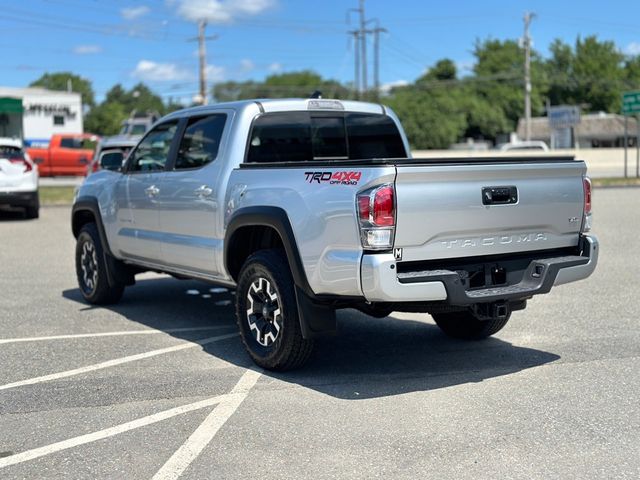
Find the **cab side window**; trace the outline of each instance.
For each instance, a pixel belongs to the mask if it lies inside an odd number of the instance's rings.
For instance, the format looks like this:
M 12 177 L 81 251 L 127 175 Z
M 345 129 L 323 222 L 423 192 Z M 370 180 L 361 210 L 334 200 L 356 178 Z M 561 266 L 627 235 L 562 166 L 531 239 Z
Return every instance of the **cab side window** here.
M 169 156 L 171 145 L 177 129 L 178 120 L 163 123 L 157 126 L 146 135 L 130 156 L 127 170 L 131 172 L 152 172 L 164 170 Z
M 206 117 L 196 117 L 190 119 L 186 128 L 179 147 L 175 165 L 175 170 L 184 169 L 199 168 L 215 160 L 217 156 L 227 116 L 226 114 L 214 114 Z

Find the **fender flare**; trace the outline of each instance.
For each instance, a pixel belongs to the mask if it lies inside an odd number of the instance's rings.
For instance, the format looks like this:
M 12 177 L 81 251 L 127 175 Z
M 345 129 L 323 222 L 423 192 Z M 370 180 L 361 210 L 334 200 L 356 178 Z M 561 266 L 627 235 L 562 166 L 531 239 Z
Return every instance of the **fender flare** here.
M 86 211 L 90 212 L 94 216 L 95 220 L 102 244 L 103 250 L 110 255 L 112 255 L 107 239 L 97 198 L 89 196 L 82 196 L 77 198 L 72 207 L 71 218 L 72 232 L 76 239 L 79 233 L 79 228 L 76 228 L 76 224 L 75 220 L 76 216 L 79 212 Z
M 335 309 L 318 302 L 318 297 L 310 287 L 288 215 L 282 208 L 270 206 L 254 206 L 239 209 L 230 217 L 226 230 L 224 244 L 224 260 L 226 272 L 230 272 L 228 261 L 229 255 L 228 248 L 235 233 L 242 227 L 255 226 L 265 226 L 273 228 L 279 235 L 283 244 L 294 282 L 301 330 L 304 338 L 313 338 L 335 334 L 337 330 L 337 325 Z
M 90 212 L 95 220 L 103 251 L 104 261 L 108 265 L 107 272 L 107 277 L 109 284 L 123 283 L 126 285 L 133 285 L 135 281 L 134 273 L 113 255 L 108 242 L 103 223 L 98 201 L 95 197 L 87 196 L 80 196 L 74 203 L 72 207 L 71 218 L 72 232 L 75 238 L 77 238 L 81 227 L 76 224 L 76 215 L 82 212 Z
M 269 206 L 256 206 L 242 208 L 236 211 L 230 218 L 226 229 L 224 243 L 224 255 L 225 271 L 230 272 L 229 264 L 228 260 L 229 256 L 228 248 L 235 233 L 242 227 L 255 226 L 265 226 L 273 228 L 279 235 L 282 240 L 287 258 L 291 269 L 295 284 L 302 289 L 308 295 L 314 297 L 315 295 L 308 282 L 304 269 L 291 224 L 287 214 L 282 208 Z

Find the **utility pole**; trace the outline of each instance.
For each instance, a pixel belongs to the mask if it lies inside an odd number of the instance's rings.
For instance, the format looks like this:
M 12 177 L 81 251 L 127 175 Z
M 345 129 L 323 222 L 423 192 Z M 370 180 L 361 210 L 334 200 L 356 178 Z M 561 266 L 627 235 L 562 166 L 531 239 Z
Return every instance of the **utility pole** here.
M 524 80 L 525 84 L 525 136 L 526 141 L 531 141 L 531 90 L 532 90 L 530 74 L 530 61 L 531 39 L 529 35 L 529 27 L 531 22 L 535 16 L 535 14 L 527 11 L 524 16 L 524 29 L 523 46 L 525 50 Z
M 359 50 L 359 34 L 360 34 L 358 30 L 348 31 L 349 34 L 353 35 L 354 55 L 354 75 L 353 90 L 354 98 L 357 99 L 359 94 L 360 86 L 360 73 Z
M 374 34 L 374 82 L 376 98 L 379 96 L 380 92 L 379 67 L 379 34 L 388 31 L 379 25 L 379 21 L 375 18 L 376 26 L 371 32 Z
M 364 92 L 366 92 L 368 88 L 367 79 L 367 65 L 366 42 L 366 24 L 364 4 L 364 0 L 359 1 L 360 6 L 358 10 L 360 14 L 360 30 L 361 48 L 362 70 L 362 87 Z
M 201 19 L 198 23 L 198 37 L 189 39 L 189 41 L 198 41 L 199 69 L 199 82 L 200 100 L 202 105 L 206 105 L 208 96 L 207 91 L 207 85 L 206 70 L 207 66 L 206 51 L 206 40 L 215 40 L 219 37 L 216 34 L 208 37 L 205 36 L 206 21 Z

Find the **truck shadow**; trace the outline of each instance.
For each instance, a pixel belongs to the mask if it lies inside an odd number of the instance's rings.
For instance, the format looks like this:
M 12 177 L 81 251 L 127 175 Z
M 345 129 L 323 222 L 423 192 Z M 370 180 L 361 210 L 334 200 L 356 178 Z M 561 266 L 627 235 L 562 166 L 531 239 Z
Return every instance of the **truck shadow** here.
M 425 316 L 415 314 L 416 320 L 399 319 L 392 316 L 382 319 L 375 319 L 353 310 L 343 310 L 338 313 L 340 332 L 338 336 L 319 340 L 310 362 L 301 370 L 283 373 L 265 372 L 266 376 L 282 381 L 300 385 L 340 399 L 363 399 L 397 395 L 414 391 L 425 391 L 481 381 L 510 374 L 552 362 L 560 358 L 555 354 L 530 348 L 516 346 L 494 337 L 480 342 L 466 342 L 449 339 Z M 86 304 L 77 289 L 66 290 L 61 294 L 65 298 L 79 303 L 81 312 L 97 308 L 106 308 L 146 327 L 163 330 L 188 327 L 209 326 L 229 327 L 198 333 L 198 339 L 236 331 L 233 293 L 200 282 L 175 280 L 171 278 L 140 279 L 134 287 L 128 288 L 120 304 L 107 307 L 94 307 Z M 211 355 L 241 367 L 253 366 L 238 338 L 223 341 L 204 345 L 202 349 Z M 173 337 L 192 340 L 193 333 L 170 332 Z

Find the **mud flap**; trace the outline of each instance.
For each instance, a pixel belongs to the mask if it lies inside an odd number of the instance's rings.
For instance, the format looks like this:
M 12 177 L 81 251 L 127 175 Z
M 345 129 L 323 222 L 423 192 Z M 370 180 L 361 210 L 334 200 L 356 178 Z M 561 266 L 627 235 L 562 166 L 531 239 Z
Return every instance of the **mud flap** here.
M 305 294 L 301 288 L 295 286 L 296 299 L 302 335 L 306 339 L 310 339 L 335 335 L 337 331 L 336 309 L 315 303 Z

